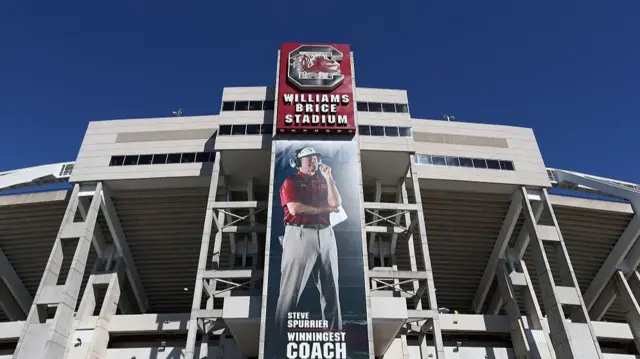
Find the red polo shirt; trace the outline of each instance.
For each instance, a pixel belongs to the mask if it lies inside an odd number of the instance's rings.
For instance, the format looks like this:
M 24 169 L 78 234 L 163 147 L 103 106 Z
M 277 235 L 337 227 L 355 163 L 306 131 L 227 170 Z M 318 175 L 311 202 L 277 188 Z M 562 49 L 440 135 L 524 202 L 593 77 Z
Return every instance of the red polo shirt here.
M 313 225 L 317 224 L 326 225 L 330 225 L 330 213 L 325 213 L 318 215 L 292 215 L 289 211 L 287 204 L 291 202 L 295 202 L 314 207 L 322 207 L 328 205 L 328 190 L 326 180 L 317 172 L 312 176 L 298 172 L 287 177 L 281 186 L 280 191 L 280 198 L 284 211 L 284 222 L 289 223 L 305 225 Z

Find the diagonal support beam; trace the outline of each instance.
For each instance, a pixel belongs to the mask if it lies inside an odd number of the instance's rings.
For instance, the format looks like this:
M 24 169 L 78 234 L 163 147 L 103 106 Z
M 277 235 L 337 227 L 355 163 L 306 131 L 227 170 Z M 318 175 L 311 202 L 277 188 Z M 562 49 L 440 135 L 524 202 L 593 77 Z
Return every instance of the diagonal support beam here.
M 640 291 L 637 272 L 635 272 L 628 282 L 623 272 L 617 271 L 614 275 L 612 281 L 615 285 L 617 294 L 620 298 L 620 302 L 626 318 L 632 332 L 636 348 L 640 350 L 640 307 L 638 302 Z
M 636 213 L 602 265 L 584 294 L 584 298 L 587 309 L 591 310 L 599 296 L 601 295 L 612 277 L 636 242 L 640 234 L 640 214 Z M 610 294 L 611 292 L 606 293 Z
M 477 314 L 481 313 L 488 293 L 496 273 L 496 269 L 502 256 L 506 249 L 522 210 L 521 192 L 517 191 L 512 195 L 510 205 L 506 215 L 489 259 L 485 267 L 485 270 L 473 300 L 473 309 Z
M 102 191 L 102 199 L 100 205 L 102 210 L 110 232 L 117 250 L 126 266 L 126 273 L 138 306 L 139 310 L 143 313 L 150 309 L 147 297 L 136 266 L 132 256 L 123 230 L 114 205 L 112 199 L 111 193 L 107 186 L 103 184 Z
M 0 279 L 4 284 L 18 306 L 21 312 L 17 312 L 9 308 L 9 304 L 2 305 L 3 309 L 11 320 L 17 320 L 24 319 L 29 312 L 32 302 L 32 298 L 11 264 L 1 249 L 0 250 Z M 0 305 L 5 302 L 3 298 L 0 298 Z M 8 298 L 9 301 L 12 298 Z

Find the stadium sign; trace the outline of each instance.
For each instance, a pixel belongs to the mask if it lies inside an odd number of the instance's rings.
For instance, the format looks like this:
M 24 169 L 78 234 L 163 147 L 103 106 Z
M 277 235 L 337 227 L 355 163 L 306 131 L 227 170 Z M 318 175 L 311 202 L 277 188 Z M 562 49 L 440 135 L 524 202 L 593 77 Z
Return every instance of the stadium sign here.
M 278 87 L 277 133 L 310 133 L 355 134 L 355 129 L 351 60 L 349 46 L 336 44 L 326 45 L 284 44 L 281 49 L 280 56 Z

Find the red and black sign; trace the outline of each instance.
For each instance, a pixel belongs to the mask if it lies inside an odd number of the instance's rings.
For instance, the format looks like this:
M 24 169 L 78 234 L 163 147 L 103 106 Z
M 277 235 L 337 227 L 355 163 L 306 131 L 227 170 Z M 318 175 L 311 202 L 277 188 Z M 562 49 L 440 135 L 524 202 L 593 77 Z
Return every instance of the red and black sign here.
M 285 44 L 281 47 L 278 91 L 277 126 L 277 133 L 306 133 L 355 134 L 355 128 L 351 57 L 348 45 L 336 44 Z

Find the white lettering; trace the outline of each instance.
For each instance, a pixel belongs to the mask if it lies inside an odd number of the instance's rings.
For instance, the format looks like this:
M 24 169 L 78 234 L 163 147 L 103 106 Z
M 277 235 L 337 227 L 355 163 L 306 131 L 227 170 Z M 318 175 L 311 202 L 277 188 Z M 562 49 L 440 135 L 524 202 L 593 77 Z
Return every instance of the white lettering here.
M 349 95 L 345 94 L 344 93 L 341 97 L 341 101 L 343 105 L 347 105 L 350 101 L 350 99 Z
M 292 94 L 284 94 L 284 101 L 286 104 L 290 104 L 294 102 L 294 95 Z
M 346 343 L 311 343 L 303 342 L 301 343 L 288 343 L 287 345 L 286 352 L 287 358 L 292 359 L 346 359 Z
M 325 94 L 323 94 L 322 97 L 321 102 L 324 103 L 328 103 L 329 101 L 329 96 Z
M 338 105 L 336 104 L 332 104 L 330 105 L 331 109 L 330 108 L 331 113 L 337 113 Z
M 286 114 L 284 120 L 286 125 L 287 124 L 292 124 L 294 120 L 293 119 L 293 115 L 289 114 Z
M 340 100 L 340 95 L 331 95 L 331 103 L 338 103 L 342 102 Z
M 316 112 L 314 110 L 314 105 L 312 104 L 306 104 L 305 107 L 305 112 L 310 113 Z
M 300 103 L 296 103 L 295 106 L 295 111 L 296 113 L 300 113 L 304 112 L 304 105 Z
M 348 122 L 347 117 L 346 115 L 340 115 L 336 116 L 338 117 L 337 121 L 339 125 L 347 125 Z
M 331 107 L 332 112 L 334 112 L 334 108 L 335 104 L 330 105 L 325 103 L 325 104 L 320 105 L 320 112 L 325 114 L 329 112 L 329 111 Z M 335 107 L 336 109 L 338 108 L 336 107 Z

